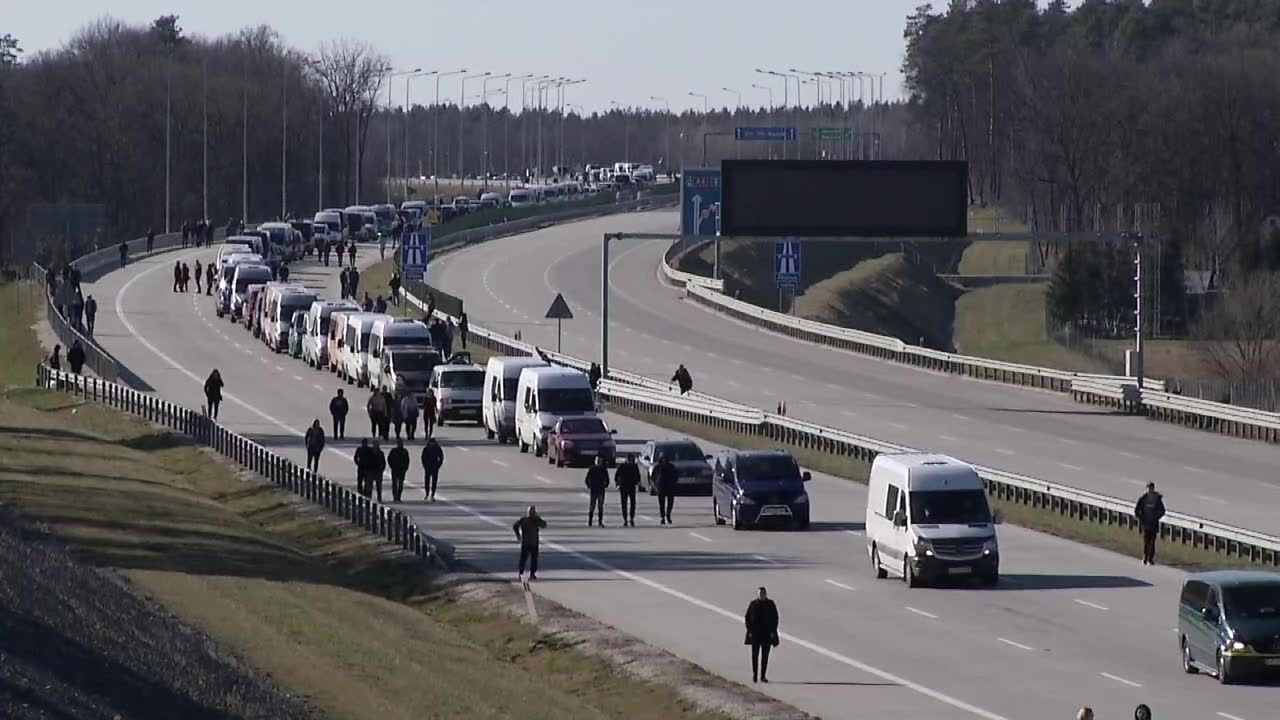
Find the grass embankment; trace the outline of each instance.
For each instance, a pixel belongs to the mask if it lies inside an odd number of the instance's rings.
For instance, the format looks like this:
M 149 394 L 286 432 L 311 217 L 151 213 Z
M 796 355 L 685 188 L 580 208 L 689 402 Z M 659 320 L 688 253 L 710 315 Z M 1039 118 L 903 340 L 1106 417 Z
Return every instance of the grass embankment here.
M 962 275 L 1027 275 L 1028 243 L 978 241 L 970 244 L 962 255 L 958 272 Z M 1005 216 L 998 207 L 971 208 L 968 221 L 969 231 L 976 233 L 1007 232 L 1022 232 L 1026 230 L 1025 224 Z
M 1059 369 L 1086 372 L 1107 372 L 1104 364 L 1081 353 L 1075 352 L 1048 337 L 1045 321 L 1046 283 L 1000 285 L 969 291 L 960 296 L 955 305 L 954 343 L 958 352 L 966 355 Z
M 515 619 L 434 591 L 419 563 L 390 554 L 367 535 L 266 484 L 240 473 L 206 452 L 132 418 L 52 392 L 13 387 L 0 404 L 0 500 L 52 529 L 82 559 L 118 570 L 137 587 L 333 718 L 475 717 L 480 718 L 712 718 L 693 711 L 669 688 L 633 679 L 594 657 Z M 0 312 L 0 336 L 34 344 L 29 312 Z M 0 368 L 16 363 L 15 344 L 0 345 Z

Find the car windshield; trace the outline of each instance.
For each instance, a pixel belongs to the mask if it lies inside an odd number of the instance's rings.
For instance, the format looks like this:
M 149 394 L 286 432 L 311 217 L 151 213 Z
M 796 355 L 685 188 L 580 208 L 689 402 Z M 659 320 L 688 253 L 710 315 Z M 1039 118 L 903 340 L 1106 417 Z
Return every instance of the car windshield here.
M 287 231 L 283 228 L 272 228 L 269 232 L 269 236 L 272 243 L 279 244 L 285 243 L 288 237 Z
M 911 519 L 912 524 L 989 524 L 992 520 L 987 499 L 984 490 L 975 489 L 969 490 L 918 491 L 913 490 L 909 492 Z
M 560 413 L 571 412 L 589 412 L 594 410 L 594 399 L 590 388 L 553 388 L 543 389 L 538 392 L 538 409 L 542 412 Z
M 393 354 L 393 361 L 398 372 L 429 372 L 440 363 L 440 357 L 438 353 L 430 352 L 399 352 Z
M 255 284 L 262 283 L 270 279 L 270 275 L 261 276 L 256 274 L 252 274 L 248 276 L 242 275 L 236 279 L 235 290 L 238 293 L 244 293 L 248 286 Z
M 476 370 L 478 371 L 454 371 L 441 373 L 440 384 L 441 388 L 454 388 L 477 389 L 482 388 L 484 380 L 484 371 Z
M 1280 584 L 1252 584 L 1223 588 L 1223 602 L 1226 617 L 1236 619 L 1280 619 Z
M 737 465 L 737 476 L 740 482 L 747 483 L 769 481 L 800 481 L 800 471 L 793 458 L 788 455 L 770 455 L 757 457 L 739 458 Z
M 560 431 L 565 434 L 606 434 L 607 430 L 602 420 L 595 418 L 563 419 L 560 424 Z
M 659 454 L 664 455 L 674 462 L 687 461 L 705 461 L 705 455 L 697 445 L 691 442 L 680 442 L 682 443 L 660 444 L 656 446 L 655 456 Z

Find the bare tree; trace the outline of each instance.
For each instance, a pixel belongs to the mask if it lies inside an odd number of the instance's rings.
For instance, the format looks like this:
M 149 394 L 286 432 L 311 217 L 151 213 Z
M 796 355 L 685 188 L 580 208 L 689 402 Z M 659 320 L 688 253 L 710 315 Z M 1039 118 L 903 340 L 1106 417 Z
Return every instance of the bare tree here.
M 1240 237 L 1234 222 L 1235 214 L 1230 204 L 1217 200 L 1204 209 L 1191 237 L 1186 257 L 1190 266 L 1197 269 L 1208 270 L 1209 277 L 1205 290 L 1215 289 L 1222 281 L 1221 274 L 1224 267 L 1234 254 L 1240 243 Z
M 1241 384 L 1275 380 L 1280 373 L 1280 273 L 1258 271 L 1230 282 L 1219 301 L 1197 321 L 1193 329 L 1200 354 L 1207 367 L 1223 381 Z
M 342 132 L 344 155 L 342 188 L 354 188 L 353 169 L 362 165 L 369 124 L 383 80 L 390 69 L 389 59 L 375 51 L 370 44 L 349 40 L 340 40 L 323 43 L 315 70 L 326 90 L 334 118 L 338 119 Z

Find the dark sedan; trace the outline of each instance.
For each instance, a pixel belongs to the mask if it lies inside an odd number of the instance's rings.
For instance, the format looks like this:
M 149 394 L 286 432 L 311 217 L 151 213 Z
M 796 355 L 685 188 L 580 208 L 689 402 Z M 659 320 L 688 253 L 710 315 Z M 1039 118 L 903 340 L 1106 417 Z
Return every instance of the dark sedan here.
M 656 495 L 655 476 L 658 455 L 666 455 L 676 467 L 679 476 L 676 495 L 710 495 L 712 488 L 712 469 L 708 462 L 710 458 L 695 442 L 689 439 L 649 441 L 645 444 L 638 459 L 644 484 L 651 495 Z

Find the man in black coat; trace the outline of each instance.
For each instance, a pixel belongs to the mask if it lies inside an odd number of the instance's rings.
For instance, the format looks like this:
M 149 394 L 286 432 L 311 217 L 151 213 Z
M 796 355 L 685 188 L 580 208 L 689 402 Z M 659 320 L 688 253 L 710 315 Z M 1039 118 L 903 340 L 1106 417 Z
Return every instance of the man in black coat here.
M 383 476 L 387 468 L 387 459 L 385 453 L 383 452 L 377 439 L 374 439 L 369 455 L 370 459 L 370 473 L 369 480 L 370 484 L 376 483 L 376 488 L 378 501 L 382 503 Z
M 86 354 L 80 341 L 76 339 L 67 353 L 67 359 L 71 370 L 75 375 L 80 375 L 86 358 Z
M 371 428 L 371 435 L 375 438 L 381 437 L 381 428 L 386 417 L 387 412 L 385 400 L 380 390 L 374 390 L 366 406 Z
M 391 474 L 393 502 L 400 503 L 407 472 L 410 466 L 410 456 L 401 439 L 397 438 L 395 447 L 388 453 L 387 461 Z
M 439 473 L 444 461 L 444 455 L 441 447 L 434 438 L 429 436 L 421 454 L 421 461 L 424 471 L 424 499 L 434 501 L 439 477 Z
M 605 459 L 601 456 L 597 455 L 593 464 L 586 474 L 585 483 L 589 493 L 588 527 L 593 526 L 593 517 L 598 517 L 599 525 L 604 528 L 603 516 L 604 502 L 610 478 L 605 463 Z
M 1159 533 L 1160 521 L 1165 514 L 1165 508 L 1161 494 L 1156 491 L 1154 483 L 1148 483 L 1144 494 L 1139 498 L 1135 507 L 1135 517 L 1138 521 L 1143 538 L 1143 565 L 1154 565 L 1155 546 Z
M 342 440 L 345 436 L 345 420 L 349 410 L 349 404 L 343 394 L 343 389 L 338 389 L 335 397 L 330 400 L 329 409 L 332 417 L 333 431 L 333 438 Z
M 691 389 L 693 385 L 693 381 L 690 373 L 684 365 L 680 364 L 673 375 L 671 381 L 677 384 L 682 395 L 688 393 Z
M 641 479 L 640 470 L 636 463 L 634 454 L 628 454 L 624 462 L 620 464 L 615 472 L 614 480 L 619 492 L 621 504 L 621 512 L 624 524 L 634 527 L 637 488 Z
M 325 436 L 319 420 L 315 419 L 304 435 L 304 442 L 307 453 L 307 467 L 310 471 L 318 473 L 319 467 L 319 461 L 325 445 Z
M 531 505 L 528 509 L 527 515 L 516 521 L 513 525 L 513 530 L 521 546 L 518 569 L 518 577 L 522 578 L 527 564 L 530 570 L 529 580 L 536 580 L 538 563 L 540 530 L 546 528 L 547 524 L 538 514 L 535 506 Z
M 94 332 L 96 315 L 98 308 L 96 299 L 91 295 L 85 300 L 84 311 L 85 322 L 88 334 L 92 336 Z
M 752 673 L 753 682 L 761 681 L 767 683 L 768 660 L 771 649 L 779 644 L 778 630 L 779 622 L 778 610 L 774 602 L 768 598 L 766 588 L 760 586 L 758 597 L 750 602 L 745 614 L 746 637 L 745 644 L 751 645 Z
M 354 462 L 356 466 L 357 476 L 357 490 L 360 495 L 368 497 L 369 475 L 372 468 L 371 449 L 368 439 L 364 439 L 354 453 Z
M 654 484 L 656 485 L 659 509 L 661 519 L 660 524 L 671 524 L 671 517 L 674 501 L 674 493 L 678 484 L 679 474 L 677 469 L 666 454 L 660 454 L 654 470 Z

